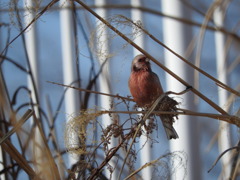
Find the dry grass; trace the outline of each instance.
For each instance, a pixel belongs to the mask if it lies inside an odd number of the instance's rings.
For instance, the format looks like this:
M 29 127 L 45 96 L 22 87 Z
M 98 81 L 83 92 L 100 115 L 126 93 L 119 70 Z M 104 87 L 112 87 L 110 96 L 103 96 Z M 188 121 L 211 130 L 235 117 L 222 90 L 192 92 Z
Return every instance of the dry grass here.
M 158 61 L 150 54 L 133 42 L 136 37 L 143 34 L 159 45 L 167 49 L 192 68 L 213 82 L 217 86 L 219 86 L 230 93 L 228 104 L 233 104 L 239 97 L 239 87 L 233 88 L 221 82 L 199 67 L 191 63 L 187 60 L 168 47 L 148 31 L 140 21 L 134 22 L 123 16 L 116 16 L 105 19 L 96 14 L 91 8 L 79 0 L 75 0 L 75 6 L 80 5 L 89 13 L 99 19 L 99 25 L 92 34 L 93 42 L 100 41 L 101 31 L 106 28 L 112 30 L 108 37 L 110 41 L 120 36 L 125 42 L 118 48 L 124 50 L 131 46 L 137 49 L 153 61 L 153 62 L 187 87 L 183 92 L 169 92 L 158 98 L 149 110 L 142 112 L 142 117 L 138 116 L 139 111 L 132 111 L 130 104 L 134 99 L 117 95 L 97 91 L 97 85 L 98 77 L 101 72 L 101 66 L 96 74 L 94 67 L 90 72 L 95 75 L 84 88 L 76 87 L 55 82 L 47 82 L 53 84 L 65 89 L 55 114 L 52 110 L 49 103 L 46 112 L 38 101 L 34 102 L 33 92 L 23 85 L 15 89 L 11 98 L 4 75 L 1 69 L 0 84 L 0 112 L 1 120 L 0 141 L 2 152 L 1 156 L 3 168 L 1 169 L 0 174 L 5 176 L 9 179 L 17 179 L 23 172 L 31 179 L 107 179 L 102 171 L 108 169 L 111 174 L 114 169 L 119 169 L 119 180 L 124 173 L 126 179 L 138 177 L 138 173 L 143 169 L 151 165 L 158 177 L 166 179 L 175 174 L 178 169 L 182 168 L 187 171 L 185 154 L 182 152 L 169 152 L 135 170 L 134 164 L 139 152 L 136 146 L 139 137 L 144 136 L 148 136 L 157 129 L 157 121 L 150 115 L 157 114 L 167 114 L 176 119 L 177 116 L 186 115 L 205 117 L 227 122 L 237 127 L 240 127 L 240 121 L 239 114 L 234 114 L 222 109 L 219 105 L 211 100 L 204 94 L 170 70 Z M 11 6 L 18 21 L 14 25 L 20 29 L 20 32 L 15 38 L 7 40 L 6 45 L 0 56 L 1 63 L 6 62 L 12 65 L 33 80 L 30 67 L 25 68 L 14 60 L 8 57 L 8 49 L 17 39 L 22 38 L 32 23 L 39 20 L 42 15 L 50 10 L 59 0 L 53 0 L 43 8 L 38 7 L 35 11 L 38 12 L 36 16 L 29 25 L 24 28 L 22 26 L 22 18 L 19 14 L 19 10 L 16 5 L 16 1 L 11 1 Z M 60 147 L 59 142 L 58 130 L 56 125 L 57 113 L 61 109 L 65 92 L 69 87 L 84 94 L 80 112 L 73 112 L 65 126 L 64 133 L 65 148 Z M 216 114 L 205 112 L 195 112 L 177 107 L 178 102 L 174 100 L 166 100 L 165 95 L 174 94 L 177 96 L 188 92 L 189 90 L 216 110 Z M 193 26 L 202 26 L 202 30 L 220 31 L 232 38 L 239 40 L 239 36 L 234 32 L 229 31 L 221 27 L 209 26 L 208 23 L 211 19 L 210 15 L 202 25 L 198 23 L 174 17 L 168 17 Z M 114 99 L 111 105 L 112 110 L 104 110 L 99 107 L 89 108 L 88 105 L 90 93 L 96 95 L 96 99 L 100 96 L 109 96 Z M 111 118 L 112 122 L 108 127 L 104 127 L 100 120 L 101 116 L 108 114 Z M 104 55 L 107 59 L 113 56 L 105 53 L 98 49 L 94 49 L 94 45 L 89 45 L 95 56 Z M 71 168 L 67 168 L 68 164 L 66 158 L 69 154 L 75 156 L 77 161 Z M 21 90 L 28 94 L 28 102 L 20 104 L 16 102 L 18 98 L 22 96 Z M 234 162 L 232 176 L 237 177 L 237 170 L 239 163 Z M 157 13 L 148 9 L 140 8 L 143 11 L 163 16 L 167 15 Z M 117 143 L 113 148 L 109 149 L 109 145 L 113 138 Z M 239 145 L 229 150 L 236 150 L 236 157 L 238 157 L 239 151 Z M 113 159 L 118 160 L 115 168 L 109 162 Z M 122 111 L 115 110 L 117 106 L 126 107 L 126 110 Z M 134 32 L 121 33 L 128 28 L 134 29 Z M 142 132 L 142 127 L 147 128 L 147 133 Z M 234 65 L 239 65 L 239 61 L 235 60 Z M 127 114 L 123 119 L 119 114 Z M 147 125 L 146 121 L 149 117 L 151 121 Z M 25 42 L 21 46 L 26 47 Z M 25 114 L 20 118 L 20 114 Z M 125 169 L 130 169 L 126 173 Z M 156 108 L 160 103 L 160 107 Z

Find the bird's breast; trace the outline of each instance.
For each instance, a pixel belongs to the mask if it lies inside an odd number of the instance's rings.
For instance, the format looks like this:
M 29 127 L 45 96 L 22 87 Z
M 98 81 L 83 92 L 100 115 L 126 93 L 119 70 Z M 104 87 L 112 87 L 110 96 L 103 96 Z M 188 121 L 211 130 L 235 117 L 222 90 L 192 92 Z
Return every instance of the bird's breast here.
M 138 105 L 139 106 L 143 107 L 146 106 L 150 106 L 154 100 L 160 96 L 163 92 L 161 85 L 157 76 L 155 73 L 146 71 L 142 71 L 138 72 L 132 72 L 129 79 L 129 88 L 132 95 L 135 101 Z

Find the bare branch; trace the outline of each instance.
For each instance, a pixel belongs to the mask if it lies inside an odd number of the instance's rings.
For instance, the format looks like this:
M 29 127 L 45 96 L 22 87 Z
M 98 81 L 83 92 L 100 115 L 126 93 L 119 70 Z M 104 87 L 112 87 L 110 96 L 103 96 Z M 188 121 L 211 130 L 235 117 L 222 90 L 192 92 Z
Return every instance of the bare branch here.
M 232 147 L 228 149 L 221 153 L 214 163 L 213 163 L 212 167 L 208 170 L 208 173 L 215 167 L 217 163 L 226 152 L 227 154 L 227 152 L 235 149 L 238 150 L 240 149 L 240 146 L 234 146 L 236 147 Z

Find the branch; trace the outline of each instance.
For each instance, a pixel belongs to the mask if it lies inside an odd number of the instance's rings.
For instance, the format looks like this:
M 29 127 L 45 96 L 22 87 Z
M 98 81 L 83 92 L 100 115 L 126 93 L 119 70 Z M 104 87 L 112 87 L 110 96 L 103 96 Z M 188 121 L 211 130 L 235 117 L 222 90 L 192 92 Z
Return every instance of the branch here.
M 151 166 L 157 163 L 158 163 L 159 159 L 160 161 L 161 159 L 171 155 L 173 153 L 168 153 L 154 160 L 144 164 L 143 166 L 133 172 L 128 176 L 125 178 L 124 179 L 124 180 L 128 180 L 129 179 L 136 174 L 145 168 L 149 166 Z
M 240 152 L 240 149 L 237 149 L 235 155 L 234 153 L 233 161 L 232 165 L 230 178 L 231 180 L 235 180 L 238 172 L 238 164 Z M 240 146 L 240 141 L 239 139 L 238 146 L 239 148 Z
M 220 115 L 222 114 L 203 113 L 196 112 L 184 109 L 178 108 L 177 110 L 179 111 L 175 112 L 159 111 L 153 111 L 152 114 L 170 114 L 187 115 L 198 116 L 202 117 L 206 117 L 224 121 L 237 126 L 240 127 L 240 118 L 236 116 L 228 115 L 230 114 L 226 114 Z M 100 92 L 96 91 L 89 90 L 75 87 L 70 85 L 66 85 L 54 82 L 48 81 L 46 82 L 69 88 L 72 88 L 81 91 L 103 95 L 109 96 L 115 98 L 131 101 L 135 102 L 134 101 L 134 100 L 130 98 L 117 95 L 114 95 Z M 105 114 L 112 113 L 131 114 L 139 114 L 139 111 L 100 111 L 100 113 Z M 192 87 L 185 88 L 187 89 L 183 91 L 178 93 L 170 91 L 166 92 L 165 95 L 174 94 L 176 95 L 180 95 L 187 92 L 192 89 Z M 145 114 L 149 111 L 141 111 L 141 113 Z
M 48 81 L 46 82 L 58 85 L 65 87 L 70 88 L 77 90 L 91 93 L 103 95 L 108 96 L 115 98 L 126 100 L 131 101 L 135 101 L 131 98 L 129 98 L 118 95 L 114 95 L 100 92 L 86 89 L 80 88 L 75 87 L 70 85 L 65 85 L 63 84 L 50 81 Z
M 60 0 L 52 0 L 42 11 L 37 14 L 34 18 L 21 32 L 14 38 L 8 43 L 1 53 L 1 56 L 11 44 L 24 33 L 30 26 L 42 16 L 45 12 L 57 2 Z
M 118 180 L 120 180 L 123 169 L 127 159 L 132 147 L 134 142 L 135 142 L 135 138 L 136 138 L 138 133 L 140 129 L 144 123 L 148 118 L 153 111 L 159 103 L 165 96 L 165 94 L 162 94 L 152 105 L 149 110 L 148 110 L 144 116 L 141 120 L 136 130 L 132 139 L 132 141 L 128 150 L 125 158 L 121 169 L 118 177 Z
M 212 166 L 208 171 L 208 173 L 214 168 L 217 163 L 221 158 L 224 154 L 231 150 L 235 149 L 239 151 L 240 150 L 240 146 L 234 146 L 236 147 L 232 147 L 226 150 L 222 153 L 221 153 Z
M 14 125 L 14 127 L 2 137 L 0 139 L 0 145 L 6 141 L 6 139 L 7 139 L 13 134 L 27 121 L 33 114 L 33 110 L 29 110 L 31 109 L 27 110 L 26 112 L 16 125 Z
M 233 124 L 239 127 L 240 127 L 240 118 L 236 116 L 224 115 L 219 114 L 205 113 L 201 113 L 188 110 L 179 108 L 176 109 L 179 110 L 175 112 L 163 111 L 152 111 L 152 114 L 168 114 L 183 115 L 187 115 L 203 117 L 212 118 L 217 120 L 221 120 L 231 124 Z M 111 111 L 103 110 L 105 111 L 100 111 L 100 113 L 105 114 L 113 113 L 126 114 L 138 114 L 140 113 L 145 114 L 149 111 Z

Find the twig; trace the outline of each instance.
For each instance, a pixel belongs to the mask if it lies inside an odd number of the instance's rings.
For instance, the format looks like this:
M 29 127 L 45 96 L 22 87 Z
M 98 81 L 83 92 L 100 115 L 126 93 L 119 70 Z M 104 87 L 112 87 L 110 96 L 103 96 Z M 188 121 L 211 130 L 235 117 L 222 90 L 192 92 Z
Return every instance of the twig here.
M 16 163 L 30 176 L 30 179 L 37 179 L 35 180 L 39 179 L 39 178 L 35 172 L 32 168 L 28 163 L 27 161 L 18 151 L 9 140 L 5 140 L 3 144 L 1 146 L 6 153 L 8 153 L 13 160 L 17 162 Z M 0 130 L 0 136 L 3 136 L 3 134 Z
M 132 133 L 132 132 L 133 131 L 129 132 L 118 146 L 114 148 L 110 149 L 105 159 L 104 160 L 97 169 L 95 169 L 91 172 L 91 176 L 87 179 L 89 180 L 93 180 L 96 179 L 97 174 L 101 171 L 101 170 L 112 158 L 121 147 L 125 141 L 126 140 L 130 137 L 131 137 Z
M 36 128 L 37 126 L 36 130 L 39 131 L 39 134 L 41 138 L 43 145 L 41 144 L 42 148 L 41 146 L 42 149 L 44 144 L 45 148 L 44 148 L 41 153 L 45 155 L 46 155 L 47 161 L 48 164 L 49 162 L 49 169 L 50 167 L 49 173 L 53 176 L 49 176 L 52 178 L 58 180 L 56 179 L 60 179 L 60 177 L 57 165 L 56 164 L 49 148 L 46 137 L 45 136 L 43 130 L 41 126 L 38 117 L 37 119 L 35 112 L 33 115 L 35 123 L 36 123 Z M 44 164 L 40 164 L 43 166 L 44 166 Z M 42 168 L 46 168 L 46 169 L 48 168 L 44 167 Z M 44 173 L 46 172 L 41 172 Z
M 95 179 L 97 175 L 101 170 L 111 159 L 122 146 L 125 141 L 131 137 L 133 132 L 135 132 L 134 135 L 135 135 L 138 130 L 134 129 L 133 129 L 127 134 L 126 134 L 122 141 L 118 144 L 118 146 L 111 149 L 109 151 L 105 159 L 104 160 L 97 169 L 95 169 L 91 172 L 91 176 L 87 179 L 91 180 Z M 154 110 L 151 107 L 148 114 L 144 116 L 139 125 L 137 128 L 140 129 L 141 125 L 141 122 L 142 124 L 145 116 L 145 120 L 149 115 L 150 114 L 152 113 L 150 112 Z M 152 106 L 152 107 L 158 105 L 156 104 L 162 97 L 163 96 L 159 97 L 156 101 Z M 133 138 L 134 140 L 134 137 Z M 125 160 L 126 162 L 126 159 Z
M 237 91 L 233 89 L 228 87 L 229 86 L 223 86 L 222 84 L 216 83 L 216 85 L 234 94 L 238 96 L 240 96 L 240 92 Z
M 8 43 L 1 53 L 1 56 L 9 46 L 10 45 L 25 32 L 30 26 L 42 16 L 45 12 L 57 2 L 60 0 L 54 0 L 52 1 L 48 4 L 48 5 L 44 7 L 42 11 L 38 13 L 28 25 L 14 38 Z
M 217 163 L 221 158 L 224 154 L 231 150 L 236 149 L 236 150 L 240 150 L 240 146 L 236 146 L 232 147 L 228 149 L 221 153 L 212 166 L 208 171 L 208 173 L 214 168 Z
M 33 110 L 30 109 L 28 110 L 27 111 L 15 126 L 6 134 L 0 139 L 0 145 L 5 142 L 6 138 L 7 139 L 21 127 L 26 121 L 27 120 L 33 115 Z
M 236 116 L 232 116 L 227 114 L 225 115 L 216 114 L 208 113 L 200 113 L 184 109 L 179 108 L 176 110 L 178 110 L 177 112 L 159 111 L 154 111 L 151 113 L 156 114 L 169 114 L 188 115 L 204 117 L 207 117 L 219 120 L 225 121 L 229 123 L 233 124 L 239 127 L 240 127 L 240 118 Z M 123 96 L 115 95 L 104 93 L 99 92 L 86 89 L 78 88 L 70 85 L 66 85 L 54 82 L 47 81 L 47 82 L 65 87 L 72 88 L 78 90 L 87 92 L 92 93 L 109 96 L 112 97 L 126 100 L 133 101 L 134 101 L 133 99 L 124 97 Z M 132 114 L 137 114 L 140 112 L 138 111 L 100 111 L 100 113 L 104 114 L 113 113 Z M 190 87 L 187 87 L 186 90 L 183 91 L 178 93 L 176 92 L 169 91 L 164 94 L 170 95 L 168 94 L 171 94 L 180 95 L 185 93 L 192 89 L 191 85 Z M 141 113 L 145 114 L 148 111 L 141 111 Z
M 131 150 L 132 146 L 139 131 L 143 124 L 147 119 L 159 103 L 163 98 L 164 96 L 165 98 L 165 94 L 162 94 L 152 105 L 150 109 L 149 109 L 141 120 L 141 121 L 138 126 L 132 139 L 132 141 L 128 150 L 122 166 L 118 177 L 118 180 L 120 180 L 122 172 L 124 167 L 129 154 Z
M 181 112 L 176 112 L 176 114 L 178 113 L 183 115 L 187 115 L 198 116 L 207 117 L 219 120 L 225 121 L 229 123 L 233 124 L 239 127 L 240 127 L 240 118 L 236 116 L 225 114 L 223 115 L 217 114 L 205 113 L 201 113 L 195 112 L 188 110 L 179 108 L 176 110 L 182 110 L 182 114 Z
M 201 113 L 188 110 L 179 108 L 176 109 L 179 110 L 175 112 L 163 111 L 152 111 L 152 114 L 170 114 L 183 115 L 187 115 L 203 117 L 212 118 L 217 120 L 221 120 L 237 126 L 240 127 L 240 118 L 236 116 L 224 115 L 219 114 L 205 113 Z M 105 111 L 100 111 L 100 113 L 105 114 L 113 113 L 126 114 L 138 114 L 141 112 L 137 111 L 113 111 L 103 110 Z M 145 114 L 149 111 L 141 111 L 142 114 Z
M 235 154 L 233 160 L 231 171 L 230 178 L 231 180 L 235 180 L 236 179 L 236 175 L 237 175 L 239 169 L 238 168 L 239 157 L 240 153 L 240 149 L 237 149 Z M 239 139 L 238 146 L 239 148 L 240 146 L 240 141 Z
M 185 90 L 182 91 L 177 93 L 178 92 L 169 91 L 165 93 L 167 95 L 172 94 L 176 95 L 180 95 L 184 94 L 192 89 L 192 86 L 187 87 Z
M 54 128 L 54 123 L 53 114 L 51 106 L 51 102 L 50 101 L 49 96 L 46 96 L 46 101 L 48 113 L 49 119 L 49 132 L 47 140 L 48 138 L 48 140 L 52 139 L 52 143 L 53 147 L 54 148 L 56 153 L 56 157 L 52 157 L 57 160 L 58 160 L 58 167 L 60 175 L 60 177 L 64 177 L 64 167 L 65 169 L 63 162 L 64 162 L 63 158 L 60 153 L 59 143 L 58 143 L 56 131 L 58 129 Z
M 155 164 L 161 159 L 166 157 L 172 154 L 173 153 L 168 153 L 154 160 L 144 164 L 143 166 L 133 172 L 128 176 L 125 178 L 124 179 L 124 180 L 128 180 L 129 179 L 133 176 L 139 172 L 143 169 L 149 166 L 151 166 Z
M 11 63 L 22 71 L 28 73 L 28 70 L 24 67 L 18 63 L 16 62 L 12 59 L 6 56 L 0 55 L 0 59 L 1 57 L 0 62 L 0 64 L 1 66 L 4 61 L 5 60 Z
M 115 98 L 123 99 L 126 100 L 133 101 L 133 99 L 124 97 L 119 95 L 114 95 L 100 92 L 86 89 L 80 88 L 75 87 L 70 85 L 66 85 L 59 83 L 48 81 L 46 82 L 54 84 L 69 88 L 75 89 L 81 91 L 92 93 L 103 95 L 108 96 Z

